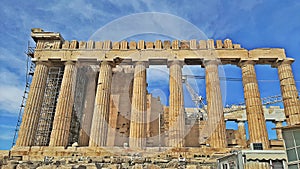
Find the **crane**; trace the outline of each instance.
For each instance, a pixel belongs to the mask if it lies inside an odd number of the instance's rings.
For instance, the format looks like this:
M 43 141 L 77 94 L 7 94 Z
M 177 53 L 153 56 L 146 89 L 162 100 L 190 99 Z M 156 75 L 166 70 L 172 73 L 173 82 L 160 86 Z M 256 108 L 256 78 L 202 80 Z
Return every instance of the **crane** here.
M 187 76 L 183 75 L 185 76 L 182 76 L 182 81 L 186 86 L 186 87 L 192 98 L 193 103 L 194 102 L 197 109 L 197 111 L 195 113 L 196 117 L 203 120 L 207 120 L 207 116 L 206 105 L 204 103 L 204 97 L 198 95 L 191 86 L 188 82 L 187 80 Z
M 195 91 L 189 83 L 187 79 L 190 78 L 201 79 L 205 79 L 205 77 L 203 76 L 183 75 L 182 78 L 182 84 L 183 82 L 186 86 L 186 87 L 192 98 L 193 103 L 194 102 L 197 109 L 197 112 L 196 112 L 200 119 L 203 118 L 203 120 L 207 120 L 207 113 L 206 106 L 204 103 L 205 100 L 203 96 L 199 96 L 197 92 L 195 92 Z M 223 109 L 224 114 L 226 114 L 238 111 L 245 110 L 246 108 L 245 104 L 243 101 L 242 103 L 227 105 L 226 104 L 225 109 Z M 278 95 L 264 97 L 262 99 L 261 97 L 262 105 L 269 105 L 281 102 L 283 101 L 282 97 L 279 93 Z M 241 81 L 241 78 L 234 78 L 220 77 L 220 80 L 237 81 Z M 298 94 L 300 94 L 300 91 L 298 91 Z

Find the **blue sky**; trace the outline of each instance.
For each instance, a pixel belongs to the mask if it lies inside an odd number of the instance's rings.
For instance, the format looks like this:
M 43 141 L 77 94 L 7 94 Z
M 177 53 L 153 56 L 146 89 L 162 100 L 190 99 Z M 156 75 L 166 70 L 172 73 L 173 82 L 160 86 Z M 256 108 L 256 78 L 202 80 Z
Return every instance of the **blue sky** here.
M 63 36 L 66 40 L 88 40 L 95 31 L 114 20 L 127 15 L 145 12 L 158 12 L 171 14 L 180 17 L 194 25 L 204 32 L 208 38 L 217 39 L 222 39 L 230 38 L 235 43 L 241 44 L 243 48 L 250 49 L 264 47 L 276 47 L 285 48 L 287 56 L 296 60 L 293 66 L 294 73 L 298 89 L 300 89 L 300 75 L 299 71 L 300 63 L 300 1 L 283 0 L 232 0 L 228 1 L 216 0 L 212 0 L 208 1 L 200 0 L 189 1 L 185 0 L 177 1 L 140 1 L 138 0 L 126 1 L 121 0 L 117 1 L 89 1 L 83 0 L 63 1 L 56 0 L 50 1 L 33 1 L 1 0 L 0 13 L 1 23 L 0 61 L 0 149 L 9 149 L 12 141 L 13 132 L 17 119 L 17 115 L 24 87 L 25 75 L 25 62 L 26 58 L 24 52 L 27 46 L 27 41 L 30 40 L 30 28 L 39 27 L 47 31 L 61 32 Z M 280 92 L 279 83 L 276 69 L 266 66 L 256 66 L 258 80 L 276 80 L 271 82 L 258 81 L 262 97 L 279 94 Z M 226 92 L 225 104 L 237 103 L 243 102 L 242 87 L 241 82 L 227 82 L 222 92 Z M 239 67 L 225 66 L 222 69 L 227 77 L 240 77 L 241 73 Z M 167 93 L 168 86 L 161 89 L 157 89 L 156 84 L 148 79 L 150 92 L 156 89 L 156 93 L 161 93 L 159 90 Z M 203 86 L 201 81 L 197 82 L 201 95 L 205 95 Z M 198 70 L 191 68 L 194 74 L 204 75 L 203 70 Z M 190 101 L 185 104 L 191 106 Z

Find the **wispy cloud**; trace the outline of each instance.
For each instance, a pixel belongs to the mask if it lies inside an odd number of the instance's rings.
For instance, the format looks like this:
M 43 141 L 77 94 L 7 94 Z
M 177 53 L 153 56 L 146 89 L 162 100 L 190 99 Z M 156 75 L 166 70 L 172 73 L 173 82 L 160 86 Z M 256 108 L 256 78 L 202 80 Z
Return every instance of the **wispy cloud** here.
M 61 32 L 65 39 L 70 40 L 75 39 L 82 40 L 86 40 L 97 30 L 115 19 L 131 14 L 145 12 L 158 12 L 171 14 L 180 17 L 193 24 L 200 29 L 210 38 L 219 39 L 223 39 L 228 37 L 248 48 L 265 47 L 283 47 L 286 49 L 288 56 L 296 58 L 296 62 L 292 65 L 297 69 L 300 65 L 299 57 L 300 49 L 300 25 L 299 27 L 300 14 L 299 9 L 300 5 L 300 1 L 264 0 L 255 0 L 251 1 L 245 0 L 233 0 L 229 1 L 215 0 L 199 0 L 189 1 L 185 0 L 177 1 L 159 1 L 137 0 L 128 1 L 120 0 L 97 1 L 75 0 L 71 2 L 58 0 L 48 1 L 32 1 L 4 1 L 0 7 L 1 26 L 0 31 L 1 36 L 0 49 L 0 115 L 15 115 L 18 111 L 24 86 L 25 74 L 25 57 L 23 52 L 26 48 L 26 44 L 30 36 L 30 29 L 34 27 L 40 27 L 47 31 Z M 161 70 L 157 69 L 150 72 L 149 83 L 154 82 L 160 85 L 168 82 L 168 70 Z M 10 140 L 13 133 L 1 133 L 0 140 Z M 182 28 L 180 24 L 168 29 L 172 32 Z M 300 80 L 300 74 L 294 70 L 296 79 Z M 163 95 L 159 89 L 156 89 L 157 95 Z M 157 21 L 152 23 L 157 26 Z M 167 103 L 167 97 L 163 100 Z
M 13 139 L 13 135 L 12 134 L 7 132 L 8 133 L 2 133 L 0 136 L 0 140 L 12 140 Z
M 1 115 L 16 115 L 18 112 L 21 99 L 22 96 L 25 77 L 26 72 L 25 69 L 25 62 L 18 57 L 15 56 L 6 49 L 2 48 L 1 49 L 0 60 L 2 65 L 0 69 L 0 91 L 1 95 L 0 100 L 0 113 Z M 3 114 L 2 113 L 2 112 L 6 112 Z
M 0 128 L 4 129 L 8 129 L 12 130 L 16 128 L 14 127 L 16 126 L 6 125 L 1 124 L 0 127 Z

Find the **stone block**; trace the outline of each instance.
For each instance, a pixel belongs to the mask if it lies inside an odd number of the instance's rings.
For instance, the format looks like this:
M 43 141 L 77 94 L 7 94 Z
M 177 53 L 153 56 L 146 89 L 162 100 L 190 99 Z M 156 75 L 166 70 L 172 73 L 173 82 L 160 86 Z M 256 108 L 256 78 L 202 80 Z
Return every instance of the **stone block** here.
M 190 45 L 188 41 L 184 40 L 180 41 L 180 48 L 183 49 L 190 49 Z
M 166 40 L 165 42 L 164 40 L 163 49 L 170 49 L 171 45 L 171 42 L 169 40 Z
M 233 48 L 236 49 L 240 49 L 241 47 L 241 45 L 239 44 L 233 44 Z
M 138 49 L 145 49 L 145 41 L 143 40 L 139 40 L 138 43 Z
M 121 41 L 120 44 L 120 49 L 123 50 L 127 50 L 128 48 L 128 42 L 126 41 Z
M 103 42 L 99 41 L 96 41 L 95 44 L 95 49 L 102 49 L 103 47 Z
M 213 39 L 209 39 L 208 41 L 207 39 L 207 48 L 210 49 L 214 49 L 215 48 L 214 44 L 214 40 Z
M 162 41 L 160 40 L 156 40 L 154 44 L 154 48 L 157 49 L 162 49 Z
M 194 38 L 193 40 L 190 40 L 190 49 L 197 49 L 197 42 Z
M 129 44 L 129 49 L 136 49 L 137 45 L 135 41 L 131 41 Z
M 188 165 L 187 164 L 186 169 L 198 169 L 197 166 L 198 165 Z
M 19 162 L 17 161 L 10 161 L 5 165 L 1 166 L 0 165 L 1 169 L 16 169 L 19 164 Z
M 224 42 L 224 48 L 232 49 L 233 48 L 232 41 L 229 39 L 225 39 Z
M 154 43 L 152 42 L 146 42 L 146 49 L 153 49 Z
M 199 49 L 207 49 L 207 45 L 206 40 L 200 40 L 199 43 Z
M 86 42 L 84 41 L 80 41 L 79 44 L 79 49 L 85 49 L 86 47 Z
M 89 49 L 93 49 L 95 46 L 94 47 L 95 43 L 95 42 L 91 40 L 90 39 L 87 43 L 87 47 L 85 48 Z
M 222 40 L 216 40 L 216 48 L 220 49 L 224 47 L 223 46 Z
M 63 46 L 62 44 L 62 49 L 69 49 L 70 43 L 69 41 L 64 41 Z
M 70 47 L 68 48 L 73 49 L 77 49 L 78 47 L 78 41 L 76 40 L 72 40 L 70 43 Z
M 116 49 L 116 50 L 120 49 L 120 47 L 119 42 L 113 42 L 112 49 Z
M 103 49 L 106 50 L 110 50 L 111 48 L 112 42 L 108 40 L 106 41 L 104 41 L 103 45 Z
M 173 40 L 172 43 L 172 49 L 174 50 L 178 50 L 179 48 L 179 40 Z

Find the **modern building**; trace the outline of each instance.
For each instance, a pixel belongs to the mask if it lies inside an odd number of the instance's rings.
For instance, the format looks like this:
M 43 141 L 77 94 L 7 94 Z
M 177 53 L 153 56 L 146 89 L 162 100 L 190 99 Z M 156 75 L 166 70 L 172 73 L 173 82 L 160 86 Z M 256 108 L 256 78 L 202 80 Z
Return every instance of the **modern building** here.
M 284 150 L 242 150 L 240 151 L 236 151 L 229 155 L 222 157 L 218 159 L 218 169 L 244 169 L 253 168 L 253 169 L 257 168 L 264 169 L 287 169 L 288 167 L 287 168 L 286 154 Z
M 282 130 L 283 137 L 285 145 L 286 155 L 287 153 L 288 168 L 291 169 L 296 169 L 300 168 L 300 125 L 296 125 L 292 126 L 278 128 Z

